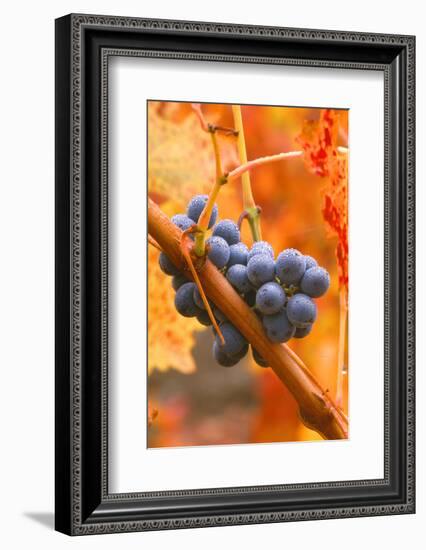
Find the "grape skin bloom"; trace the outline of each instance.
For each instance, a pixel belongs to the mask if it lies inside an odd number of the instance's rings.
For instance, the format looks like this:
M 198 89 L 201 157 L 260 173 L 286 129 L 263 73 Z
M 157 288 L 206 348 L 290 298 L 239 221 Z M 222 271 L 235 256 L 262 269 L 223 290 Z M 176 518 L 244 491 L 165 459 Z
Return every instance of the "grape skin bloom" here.
M 302 292 L 313 298 L 317 298 L 325 294 L 329 287 L 330 283 L 330 277 L 327 271 L 323 267 L 314 266 L 306 271 L 300 283 L 300 285 Z
M 279 312 L 284 307 L 286 299 L 286 294 L 280 285 L 275 282 L 270 282 L 261 286 L 257 292 L 256 299 L 256 306 L 260 312 L 266 315 L 271 315 Z
M 227 266 L 230 267 L 236 264 L 247 265 L 248 249 L 244 243 L 240 242 L 230 246 L 230 257 Z
M 206 244 L 208 245 L 208 257 L 213 264 L 219 269 L 225 267 L 228 262 L 230 255 L 230 249 L 228 243 L 222 238 L 218 236 L 213 236 L 206 240 Z
M 171 219 L 172 223 L 183 231 L 187 230 L 188 229 L 195 224 L 194 220 L 188 217 L 187 215 L 183 214 L 175 214 Z
M 248 261 L 254 256 L 258 254 L 263 254 L 270 255 L 273 260 L 274 258 L 274 251 L 272 247 L 268 242 L 264 241 L 256 241 L 252 246 L 248 254 L 248 256 L 247 261 Z
M 316 260 L 312 257 L 308 255 L 305 255 L 306 269 L 307 270 L 311 268 L 312 267 L 316 267 L 318 264 Z
M 201 214 L 205 207 L 208 199 L 208 195 L 197 195 L 192 198 L 187 207 L 187 216 L 195 222 L 197 223 Z M 209 221 L 208 228 L 211 228 L 215 224 L 218 214 L 218 209 L 216 203 L 213 208 L 211 216 Z
M 213 236 L 221 237 L 230 245 L 237 244 L 240 240 L 240 232 L 237 225 L 233 221 L 228 219 L 223 220 L 219 221 L 213 230 Z
M 240 293 L 244 294 L 249 292 L 252 288 L 252 287 L 247 275 L 247 267 L 243 265 L 237 264 L 230 267 L 227 272 L 226 277 L 233 287 Z
M 301 294 L 296 294 L 289 299 L 286 309 L 288 317 L 291 323 L 297 327 L 302 328 L 314 322 L 317 315 L 317 309 L 315 304 L 311 298 L 305 294 L 299 293 Z
M 175 305 L 176 309 L 182 316 L 187 317 L 195 317 L 199 309 L 196 305 L 193 298 L 194 292 L 194 288 L 197 286 L 192 282 L 187 282 L 180 287 L 177 291 L 175 297 Z
M 263 326 L 270 341 L 277 343 L 283 343 L 288 341 L 294 336 L 296 328 L 288 319 L 286 311 L 283 310 L 273 315 L 265 315 L 263 318 Z
M 275 263 L 271 256 L 261 253 L 252 257 L 248 262 L 247 267 L 247 271 L 248 277 L 250 281 L 255 287 L 259 287 L 266 283 L 274 280 L 275 274 Z
M 297 285 L 304 274 L 306 267 L 306 261 L 304 256 L 296 249 L 287 249 L 280 253 L 276 261 L 276 273 L 282 284 L 288 285 L 293 284 Z

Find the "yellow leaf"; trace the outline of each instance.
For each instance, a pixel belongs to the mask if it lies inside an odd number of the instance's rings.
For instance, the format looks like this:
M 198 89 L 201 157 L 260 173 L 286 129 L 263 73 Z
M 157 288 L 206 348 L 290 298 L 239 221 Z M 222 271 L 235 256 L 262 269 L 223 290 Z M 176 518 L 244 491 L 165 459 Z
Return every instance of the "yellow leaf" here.
M 174 300 L 175 292 L 171 285 L 171 279 L 160 270 L 158 263 L 159 251 L 149 245 L 148 254 L 148 375 L 155 369 L 163 371 L 173 368 L 183 373 L 189 373 L 195 371 L 196 367 L 192 354 L 192 349 L 194 345 L 194 331 L 206 329 L 194 319 L 180 316 L 174 306 Z
M 194 113 L 190 112 L 183 117 L 177 118 L 172 116 L 180 104 L 172 103 L 165 103 L 150 101 L 148 105 L 148 186 L 149 192 L 158 194 L 165 198 L 177 201 L 181 204 L 186 204 L 195 194 L 207 194 L 211 190 L 215 177 L 215 165 L 214 154 L 210 134 L 202 130 L 198 119 Z M 234 138 L 221 138 L 220 146 L 223 165 L 226 170 L 234 166 L 236 161 L 236 143 Z

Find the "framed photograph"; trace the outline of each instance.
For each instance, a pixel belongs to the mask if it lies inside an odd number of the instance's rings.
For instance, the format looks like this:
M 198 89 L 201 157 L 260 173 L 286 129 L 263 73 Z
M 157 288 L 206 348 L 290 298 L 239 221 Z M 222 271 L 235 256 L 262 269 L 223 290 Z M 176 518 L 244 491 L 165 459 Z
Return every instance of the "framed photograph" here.
M 415 513 L 414 448 L 414 332 L 415 38 L 405 36 L 72 14 L 56 20 L 56 530 L 73 535 Z

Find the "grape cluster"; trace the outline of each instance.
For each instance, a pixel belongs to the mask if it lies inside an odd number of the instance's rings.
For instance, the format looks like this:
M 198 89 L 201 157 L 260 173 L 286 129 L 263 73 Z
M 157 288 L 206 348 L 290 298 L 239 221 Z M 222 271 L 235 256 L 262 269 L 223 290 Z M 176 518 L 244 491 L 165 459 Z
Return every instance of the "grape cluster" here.
M 317 264 L 315 259 L 291 248 L 283 251 L 276 258 L 272 246 L 264 241 L 255 242 L 250 249 L 240 240 L 240 230 L 233 220 L 225 219 L 217 222 L 218 210 L 215 204 L 209 222 L 213 234 L 206 240 L 208 258 L 226 277 L 228 281 L 260 318 L 267 336 L 271 342 L 283 343 L 293 338 L 303 338 L 310 333 L 317 316 L 317 308 L 313 299 L 322 296 L 328 290 L 330 279 L 328 272 Z M 175 307 L 180 314 L 186 317 L 195 317 L 204 327 L 212 324 L 197 287 L 182 274 L 162 251 L 159 258 L 159 265 L 163 272 L 172 277 L 172 285 L 175 291 Z M 213 356 L 220 365 L 227 367 L 235 365 L 247 354 L 249 346 L 242 334 L 225 317 L 215 304 L 209 303 L 225 340 L 224 345 L 214 330 Z M 172 217 L 171 221 L 182 230 L 186 230 L 198 221 L 208 199 L 207 195 L 197 195 L 189 202 L 186 214 L 178 214 Z M 267 368 L 267 363 L 253 347 L 252 354 L 257 364 Z

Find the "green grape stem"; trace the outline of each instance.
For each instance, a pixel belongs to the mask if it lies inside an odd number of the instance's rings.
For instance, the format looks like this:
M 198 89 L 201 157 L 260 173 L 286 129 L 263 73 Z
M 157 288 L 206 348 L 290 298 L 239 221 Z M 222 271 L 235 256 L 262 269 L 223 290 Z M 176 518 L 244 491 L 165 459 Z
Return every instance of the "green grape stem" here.
M 252 235 L 254 241 L 258 241 L 262 239 L 260 221 L 259 211 L 255 203 L 252 192 L 249 171 L 247 170 L 241 173 L 243 200 L 243 207 L 246 212 Z M 237 140 L 237 147 L 241 165 L 244 165 L 248 163 L 245 140 L 244 130 L 240 105 L 232 105 L 232 109 L 234 120 L 234 126 L 238 133 Z
M 195 243 L 194 252 L 198 257 L 202 257 L 206 254 L 205 240 L 207 230 L 216 199 L 222 186 L 227 183 L 228 179 L 223 173 L 221 159 L 220 150 L 216 134 L 217 127 L 208 124 L 207 129 L 211 136 L 215 157 L 216 177 L 214 185 L 210 193 L 204 209 L 199 218 L 197 226 L 197 231 L 195 235 Z

